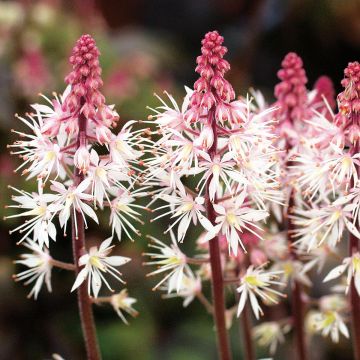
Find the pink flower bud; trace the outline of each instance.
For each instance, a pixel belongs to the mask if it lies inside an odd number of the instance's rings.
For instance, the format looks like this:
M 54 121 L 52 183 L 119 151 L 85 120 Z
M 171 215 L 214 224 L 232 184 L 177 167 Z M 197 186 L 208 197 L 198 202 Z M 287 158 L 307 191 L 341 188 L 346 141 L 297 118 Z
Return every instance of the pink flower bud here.
M 253 265 L 258 266 L 259 266 L 267 262 L 268 260 L 267 256 L 266 255 L 262 250 L 256 248 L 252 250 L 250 254 L 250 260 Z
M 86 147 L 84 146 L 80 146 L 75 153 L 74 158 L 74 163 L 77 168 L 83 173 L 85 174 L 88 170 L 90 165 L 90 154 Z
M 194 145 L 201 148 L 205 150 L 207 150 L 213 145 L 214 139 L 214 134 L 212 129 L 211 126 L 207 125 L 202 129 L 202 130 L 198 138 L 194 141 Z

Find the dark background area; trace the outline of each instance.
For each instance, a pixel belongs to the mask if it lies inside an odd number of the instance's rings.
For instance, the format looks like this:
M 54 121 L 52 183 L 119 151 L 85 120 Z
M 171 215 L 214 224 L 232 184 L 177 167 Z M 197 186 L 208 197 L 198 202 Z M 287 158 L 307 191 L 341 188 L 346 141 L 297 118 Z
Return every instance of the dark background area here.
M 360 34 L 360 0 L 248 0 L 219 0 L 207 1 L 203 0 L 59 1 L 45 1 L 0 1 L 0 188 L 1 215 L 5 215 L 4 205 L 10 203 L 7 184 L 30 190 L 35 186 L 12 172 L 18 164 L 18 160 L 9 156 L 5 145 L 15 140 L 10 128 L 22 129 L 22 125 L 12 115 L 29 111 L 29 104 L 40 101 L 37 94 L 41 92 L 50 96 L 53 91 L 62 92 L 65 87 L 63 79 L 69 69 L 67 60 L 76 39 L 83 33 L 90 33 L 95 37 L 102 55 L 104 90 L 108 103 L 114 103 L 123 121 L 146 118 L 148 114 L 147 105 L 155 107 L 158 103 L 152 93 L 167 90 L 180 102 L 184 94 L 183 85 L 191 86 L 195 79 L 195 59 L 200 50 L 200 41 L 207 31 L 217 29 L 225 38 L 225 44 L 229 50 L 227 57 L 232 67 L 228 77 L 238 95 L 245 94 L 249 86 L 262 90 L 270 104 L 273 100 L 273 88 L 277 81 L 276 73 L 285 54 L 294 50 L 302 57 L 309 80 L 309 90 L 319 75 L 330 75 L 338 91 L 344 68 L 349 61 L 359 60 Z M 129 319 L 130 326 L 124 325 L 111 308 L 105 306 L 95 309 L 99 337 L 104 359 L 146 359 L 192 360 L 216 358 L 212 320 L 196 301 L 184 310 L 180 299 L 163 300 L 160 293 L 150 291 L 157 280 L 144 278 L 149 269 L 143 267 L 141 253 L 147 248 L 144 235 L 133 243 L 125 238 L 118 248 L 121 255 L 134 257 L 124 272 L 130 294 L 139 299 L 136 308 L 141 313 L 137 319 Z M 20 221 L 0 222 L 0 359 L 50 359 L 52 353 L 58 353 L 66 359 L 83 359 L 81 334 L 77 312 L 76 295 L 69 292 L 73 279 L 72 275 L 64 271 L 53 271 L 53 291 L 50 295 L 43 288 L 37 301 L 25 298 L 30 289 L 12 281 L 11 275 L 20 270 L 12 261 L 23 251 L 14 244 L 19 239 L 17 234 L 10 236 L 7 232 Z M 312 359 L 351 359 L 349 341 L 343 341 L 337 346 L 316 336 L 312 341 Z M 107 226 L 108 215 L 103 213 L 100 227 L 91 226 L 87 234 L 87 241 L 90 246 L 111 234 Z M 71 261 L 70 239 L 60 238 L 51 245 L 51 255 L 65 261 Z M 241 345 L 236 320 L 231 330 L 231 337 L 236 359 L 241 359 Z M 275 359 L 290 359 L 291 342 L 275 355 Z M 159 224 L 141 228 L 142 234 L 159 232 Z M 189 236 L 183 247 L 193 249 L 194 242 Z M 266 352 L 259 353 L 257 358 L 266 357 Z

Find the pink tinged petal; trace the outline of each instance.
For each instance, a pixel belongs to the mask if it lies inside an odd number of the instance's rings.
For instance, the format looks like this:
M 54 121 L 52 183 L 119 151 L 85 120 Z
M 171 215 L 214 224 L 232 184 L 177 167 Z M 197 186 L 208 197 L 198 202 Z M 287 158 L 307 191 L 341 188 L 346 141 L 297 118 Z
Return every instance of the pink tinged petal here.
M 348 266 L 348 264 L 343 264 L 341 265 L 340 265 L 331 270 L 325 278 L 324 278 L 323 282 L 327 282 L 334 279 L 339 277 L 340 276 L 344 273 Z
M 71 290 L 72 293 L 76 288 L 77 288 L 84 282 L 88 275 L 88 270 L 87 268 L 83 268 L 79 273 L 75 281 Z
M 76 189 L 76 193 L 81 193 L 85 191 L 89 186 L 91 182 L 91 179 L 89 178 L 87 178 L 81 182 L 77 187 Z
M 216 204 L 212 204 L 213 206 L 213 207 L 217 213 L 222 215 L 226 215 L 226 211 L 224 207 L 220 205 Z

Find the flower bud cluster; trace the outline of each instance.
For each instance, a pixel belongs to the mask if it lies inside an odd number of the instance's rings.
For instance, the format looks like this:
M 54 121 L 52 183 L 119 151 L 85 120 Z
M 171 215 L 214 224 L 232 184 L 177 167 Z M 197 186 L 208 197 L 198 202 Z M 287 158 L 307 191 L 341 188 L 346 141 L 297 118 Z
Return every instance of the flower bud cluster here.
M 307 91 L 305 86 L 307 82 L 307 78 L 303 66 L 302 59 L 295 53 L 288 53 L 282 62 L 282 69 L 279 70 L 277 75 L 281 82 L 275 86 L 275 96 L 277 99 L 276 105 L 279 106 L 279 112 L 281 115 L 281 119 L 292 124 L 296 120 L 303 119 L 306 114 L 304 112 L 304 108 L 307 101 Z

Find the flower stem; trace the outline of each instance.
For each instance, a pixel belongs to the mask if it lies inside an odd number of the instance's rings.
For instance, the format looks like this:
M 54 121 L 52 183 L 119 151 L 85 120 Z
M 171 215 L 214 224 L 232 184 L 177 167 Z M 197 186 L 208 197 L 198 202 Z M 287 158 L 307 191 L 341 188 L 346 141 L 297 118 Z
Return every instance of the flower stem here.
M 294 279 L 294 284 L 292 287 L 292 313 L 294 328 L 294 336 L 297 359 L 302 360 L 308 360 L 306 349 L 305 337 L 304 326 L 304 306 L 302 298 L 302 287 L 300 283 Z M 296 260 L 296 253 L 292 245 L 291 231 L 293 230 L 293 225 L 291 220 L 289 214 L 294 205 L 293 190 L 291 191 L 288 207 L 287 222 L 287 231 L 288 243 L 290 250 L 291 259 Z
M 88 360 L 100 360 L 101 357 L 97 341 L 96 332 L 92 308 L 92 303 L 87 290 L 87 283 L 83 281 L 83 284 L 77 289 L 79 312 Z M 72 239 L 73 255 L 75 266 L 75 273 L 78 274 L 80 269 L 78 259 L 86 252 L 85 243 L 85 227 L 84 220 L 80 212 L 74 211 L 71 218 L 72 228 Z M 86 132 L 87 120 L 83 114 L 79 114 L 79 131 L 77 143 L 77 147 L 80 147 L 86 139 Z M 83 180 L 84 176 L 78 169 L 75 169 L 74 178 L 75 187 Z
M 75 271 L 75 265 L 70 263 L 66 263 L 58 260 L 52 259 L 51 258 L 50 262 L 52 266 L 66 270 L 71 271 Z
M 354 360 L 360 360 L 360 298 L 355 286 L 354 281 L 354 277 L 351 280 L 349 295 L 350 308 L 351 312 L 352 334 L 353 349 L 354 355 Z M 359 240 L 353 234 L 349 234 L 349 254 L 350 256 L 360 250 L 359 244 Z M 355 154 L 360 152 L 359 146 L 359 142 L 357 142 L 352 149 Z M 355 164 L 358 176 L 359 176 L 360 172 L 360 165 Z M 356 224 L 358 230 L 360 230 L 357 222 Z M 354 186 L 354 184 L 351 185 Z
M 249 312 L 249 308 L 248 304 L 246 304 L 240 318 L 241 322 L 243 335 L 244 351 L 244 359 L 247 360 L 254 360 L 255 358 L 254 350 L 253 346 L 251 330 L 251 326 Z
M 209 247 L 212 283 L 212 289 L 213 305 L 214 309 L 213 314 L 216 328 L 219 357 L 222 360 L 230 360 L 231 356 L 225 320 L 225 302 L 224 285 L 221 261 L 221 255 L 218 235 L 216 237 L 209 241 Z M 217 128 L 213 109 L 209 110 L 208 121 L 212 128 L 214 136 L 214 142 L 209 150 L 209 154 L 212 160 L 217 153 Z M 209 191 L 209 185 L 212 177 L 210 176 L 206 185 L 206 191 L 205 200 L 208 220 L 213 224 L 215 224 L 216 215 L 212 204 L 210 200 Z

